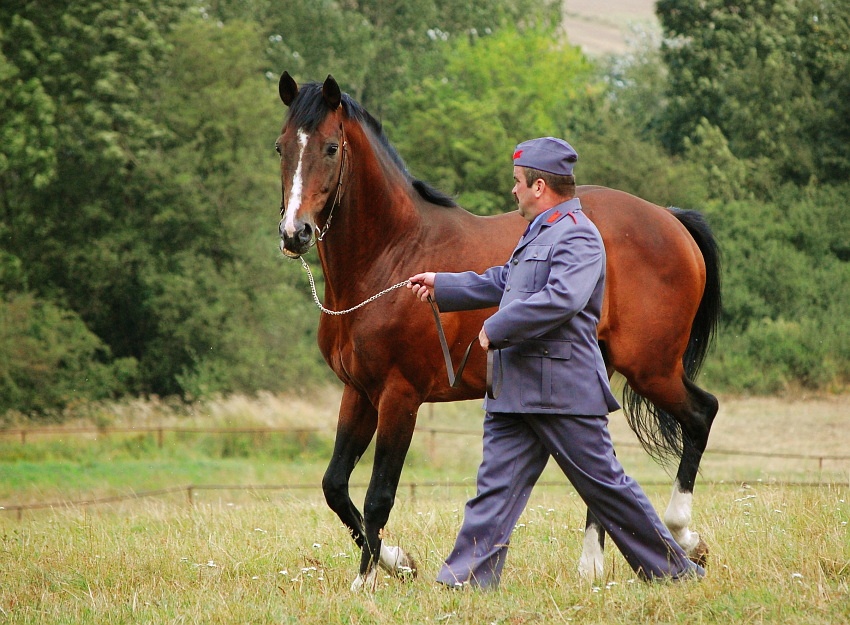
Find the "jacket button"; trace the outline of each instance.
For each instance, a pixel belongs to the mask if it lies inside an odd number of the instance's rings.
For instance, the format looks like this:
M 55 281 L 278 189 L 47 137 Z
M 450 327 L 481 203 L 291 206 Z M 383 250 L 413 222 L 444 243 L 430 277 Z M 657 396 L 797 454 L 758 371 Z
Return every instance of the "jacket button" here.
M 547 356 L 549 355 L 549 351 L 548 349 L 544 349 L 543 352 L 543 354 Z
M 512 264 L 517 265 L 519 261 L 518 258 L 514 258 L 512 261 Z
M 505 291 L 509 291 L 511 290 L 511 286 L 509 285 L 508 285 L 505 287 Z

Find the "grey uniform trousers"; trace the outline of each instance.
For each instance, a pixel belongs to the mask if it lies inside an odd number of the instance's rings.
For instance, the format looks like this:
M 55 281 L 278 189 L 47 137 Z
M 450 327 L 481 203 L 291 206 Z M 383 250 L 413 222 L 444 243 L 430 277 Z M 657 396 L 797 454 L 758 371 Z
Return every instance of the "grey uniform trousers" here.
M 675 541 L 638 484 L 626 474 L 615 456 L 605 416 L 563 416 L 528 414 L 486 413 L 484 427 L 484 453 L 477 480 L 478 493 L 466 503 L 463 524 L 454 547 L 437 577 L 438 582 L 450 585 L 468 582 L 471 586 L 490 588 L 498 586 L 512 531 L 526 505 L 533 487 L 552 456 L 634 570 L 642 579 L 673 578 L 704 574 L 704 570 L 692 562 Z

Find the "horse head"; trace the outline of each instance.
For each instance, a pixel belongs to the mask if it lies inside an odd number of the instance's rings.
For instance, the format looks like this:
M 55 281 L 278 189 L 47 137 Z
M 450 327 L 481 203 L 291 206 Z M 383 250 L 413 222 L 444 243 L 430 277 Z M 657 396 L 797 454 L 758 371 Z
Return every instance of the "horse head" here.
M 296 258 L 307 252 L 315 237 L 320 240 L 324 233 L 318 222 L 323 221 L 326 230 L 342 189 L 342 180 L 345 168 L 346 141 L 343 120 L 342 94 L 336 81 L 329 75 L 323 84 L 311 83 L 300 89 L 296 81 L 285 71 L 279 81 L 280 99 L 290 109 L 276 143 L 276 150 L 280 156 L 281 185 L 282 189 L 281 218 L 279 229 L 281 239 L 280 248 L 285 255 Z

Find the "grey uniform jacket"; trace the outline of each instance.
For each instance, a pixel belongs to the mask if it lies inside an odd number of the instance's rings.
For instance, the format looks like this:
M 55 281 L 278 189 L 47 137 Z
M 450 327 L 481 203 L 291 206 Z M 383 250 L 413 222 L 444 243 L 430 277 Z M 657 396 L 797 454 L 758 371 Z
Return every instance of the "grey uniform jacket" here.
M 605 367 L 597 339 L 597 328 L 603 299 L 605 272 L 605 250 L 597 227 L 582 213 L 580 201 L 575 198 L 549 209 L 520 241 L 505 266 L 491 268 L 484 272 L 437 273 L 434 290 L 438 306 L 444 312 L 500 306 L 498 311 L 485 321 L 484 327 L 493 347 L 502 350 L 503 382 L 501 393 L 496 399 L 486 399 L 484 408 L 489 412 L 573 414 L 580 415 L 604 415 L 620 407 L 611 392 Z

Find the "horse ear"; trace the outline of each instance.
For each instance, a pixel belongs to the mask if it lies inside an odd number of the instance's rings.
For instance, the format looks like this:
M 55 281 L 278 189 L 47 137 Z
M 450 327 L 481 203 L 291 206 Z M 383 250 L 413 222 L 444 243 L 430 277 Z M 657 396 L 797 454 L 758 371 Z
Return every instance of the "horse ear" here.
M 279 80 L 279 92 L 281 100 L 287 107 L 291 105 L 298 93 L 299 89 L 297 84 L 293 78 L 289 75 L 287 71 L 284 71 Z
M 330 73 L 323 84 L 322 92 L 324 101 L 330 110 L 335 110 L 340 106 L 341 100 L 341 92 L 339 86 Z

